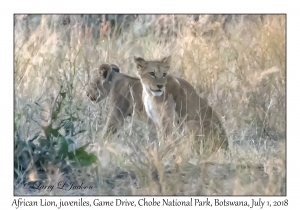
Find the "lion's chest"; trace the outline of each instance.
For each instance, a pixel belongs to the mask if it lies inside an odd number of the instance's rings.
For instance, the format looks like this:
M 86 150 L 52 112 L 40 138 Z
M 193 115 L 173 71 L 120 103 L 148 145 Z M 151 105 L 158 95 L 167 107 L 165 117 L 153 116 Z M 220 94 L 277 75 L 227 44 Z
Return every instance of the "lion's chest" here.
M 153 102 L 153 97 L 148 95 L 149 94 L 145 93 L 143 99 L 144 104 L 146 112 L 149 118 L 150 117 L 152 119 L 155 124 L 159 124 L 160 120 L 159 122 L 160 116 L 159 118 L 158 108 L 154 101 Z

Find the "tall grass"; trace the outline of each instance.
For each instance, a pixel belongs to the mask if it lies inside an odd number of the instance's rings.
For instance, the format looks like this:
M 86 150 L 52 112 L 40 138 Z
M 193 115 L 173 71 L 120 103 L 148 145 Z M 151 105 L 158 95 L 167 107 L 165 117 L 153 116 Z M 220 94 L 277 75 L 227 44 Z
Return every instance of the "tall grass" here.
M 86 166 L 73 166 L 64 171 L 59 162 L 49 162 L 41 174 L 36 164 L 38 158 L 15 151 L 15 165 L 23 164 L 22 169 L 15 166 L 16 177 L 15 194 L 58 194 L 121 195 L 285 195 L 286 159 L 285 160 L 286 105 L 286 15 L 148 15 L 128 16 L 122 21 L 116 18 L 108 22 L 102 21 L 105 16 L 91 15 L 39 15 L 33 16 L 15 15 L 14 70 L 15 99 L 14 103 L 15 129 L 15 139 L 36 144 L 38 140 L 46 136 L 45 128 L 52 122 L 53 128 L 57 128 L 65 119 L 70 121 L 57 131 L 67 139 L 71 139 L 74 143 L 69 145 L 69 151 L 90 142 L 87 151 L 97 156 L 97 162 Z M 133 122 L 129 118 L 117 135 L 106 139 L 102 138 L 102 131 L 107 117 L 108 109 L 107 100 L 95 105 L 86 96 L 85 90 L 90 76 L 96 74 L 94 69 L 103 63 L 114 63 L 120 66 L 121 72 L 135 76 L 134 55 L 141 56 L 149 60 L 169 55 L 173 56 L 172 74 L 184 78 L 194 86 L 200 96 L 206 98 L 219 115 L 229 137 L 231 152 L 208 155 L 204 152 L 197 152 L 190 146 L 192 140 L 178 132 L 172 148 L 152 139 L 147 124 Z M 57 190 L 52 191 L 23 189 L 21 182 L 40 180 L 57 185 L 59 180 L 71 180 L 93 185 L 93 190 L 85 191 L 67 191 Z M 53 115 L 57 109 L 58 99 L 63 101 L 60 110 Z M 65 164 L 68 166 L 68 157 Z

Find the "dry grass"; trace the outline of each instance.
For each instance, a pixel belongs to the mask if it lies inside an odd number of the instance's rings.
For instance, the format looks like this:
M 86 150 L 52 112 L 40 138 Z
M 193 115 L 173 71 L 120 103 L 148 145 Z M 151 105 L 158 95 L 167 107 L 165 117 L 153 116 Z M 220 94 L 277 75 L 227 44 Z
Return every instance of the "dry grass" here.
M 15 98 L 14 104 L 16 136 L 26 142 L 38 134 L 38 138 L 44 135 L 42 127 L 49 124 L 55 100 L 61 88 L 67 95 L 64 108 L 56 120 L 57 124 L 68 116 L 72 116 L 72 129 L 76 132 L 83 129 L 87 131 L 71 137 L 66 130 L 60 130 L 61 134 L 73 139 L 75 148 L 91 141 L 88 149 L 96 155 L 98 160 L 96 164 L 79 168 L 73 168 L 68 173 L 60 170 L 59 164 L 49 164 L 43 178 L 36 171 L 34 164 L 29 164 L 26 171 L 19 171 L 23 178 L 16 179 L 15 194 L 96 195 L 286 195 L 286 135 L 286 16 L 279 15 L 201 15 L 196 22 L 191 15 L 141 15 L 129 18 L 114 27 L 108 24 L 102 24 L 96 15 L 87 16 L 73 15 L 68 16 L 58 15 L 54 16 L 50 15 L 27 17 L 15 15 L 15 39 L 14 70 Z M 150 60 L 160 58 L 171 54 L 173 56 L 172 73 L 184 78 L 192 84 L 201 96 L 207 98 L 212 106 L 220 115 L 230 140 L 230 152 L 208 155 L 202 151 L 200 153 L 191 148 L 191 140 L 178 133 L 172 148 L 149 137 L 149 130 L 146 125 L 128 120 L 119 134 L 107 139 L 102 139 L 102 132 L 107 116 L 107 106 L 106 101 L 94 105 L 85 95 L 85 85 L 91 72 L 101 64 L 106 62 L 118 64 L 124 74 L 134 75 L 133 55 L 138 55 Z M 60 180 L 73 180 L 94 186 L 94 190 L 84 191 L 65 191 L 56 189 L 51 192 L 44 190 L 26 190 L 21 185 L 22 181 L 34 181 L 42 178 L 46 183 L 55 184 Z M 30 163 L 34 157 L 28 157 Z

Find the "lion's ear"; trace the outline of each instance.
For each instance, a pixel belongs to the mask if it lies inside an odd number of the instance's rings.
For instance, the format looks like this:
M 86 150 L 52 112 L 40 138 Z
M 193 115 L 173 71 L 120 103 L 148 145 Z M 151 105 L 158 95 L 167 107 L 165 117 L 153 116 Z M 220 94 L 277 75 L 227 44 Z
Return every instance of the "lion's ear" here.
M 146 67 L 147 63 L 148 62 L 143 59 L 144 58 L 134 56 L 134 60 L 137 65 L 138 70 L 140 70 L 145 67 Z
M 120 72 L 120 71 L 119 67 L 115 64 L 111 64 L 110 66 L 112 67 L 112 70 L 118 73 Z
M 112 67 L 108 64 L 104 64 L 100 65 L 100 66 L 98 70 L 99 75 L 103 77 L 105 80 L 106 78 L 112 70 Z
M 171 61 L 172 59 L 171 55 L 167 57 L 166 57 L 161 60 L 161 63 L 167 66 L 170 66 L 171 65 Z

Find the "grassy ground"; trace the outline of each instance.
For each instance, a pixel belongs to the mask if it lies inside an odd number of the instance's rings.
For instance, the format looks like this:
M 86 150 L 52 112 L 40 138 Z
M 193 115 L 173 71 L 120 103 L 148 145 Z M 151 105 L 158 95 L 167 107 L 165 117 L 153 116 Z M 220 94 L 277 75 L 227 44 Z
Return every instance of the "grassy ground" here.
M 58 15 L 29 16 L 15 15 L 14 49 L 14 83 L 15 91 L 14 104 L 15 148 L 15 195 L 22 195 L 269 195 L 286 195 L 286 17 L 282 15 L 203 15 L 197 16 L 175 15 L 150 15 L 128 16 L 124 22 L 119 18 L 114 24 L 101 21 L 102 16 Z M 208 155 L 202 151 L 200 153 L 191 148 L 189 139 L 179 134 L 175 140 L 178 144 L 172 148 L 160 146 L 157 140 L 149 138 L 149 129 L 145 124 L 133 122 L 129 118 L 118 134 L 111 138 L 103 139 L 102 133 L 107 117 L 107 100 L 95 105 L 86 97 L 85 88 L 90 76 L 95 73 L 94 69 L 104 62 L 119 64 L 122 72 L 134 76 L 133 55 L 141 56 L 148 60 L 173 55 L 172 73 L 184 78 L 192 84 L 201 96 L 207 98 L 211 105 L 220 115 L 230 141 L 230 152 Z M 59 181 L 76 182 L 94 186 L 89 190 L 61 190 L 56 187 Z M 52 191 L 41 189 L 31 189 L 24 187 L 24 183 L 33 183 L 42 180 L 44 185 L 56 185 Z

